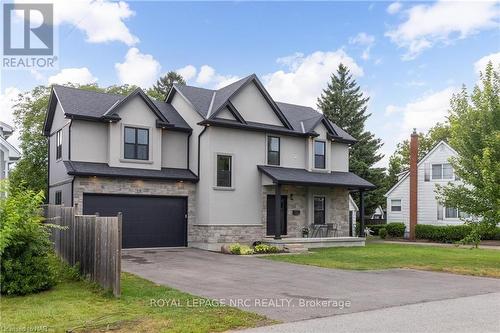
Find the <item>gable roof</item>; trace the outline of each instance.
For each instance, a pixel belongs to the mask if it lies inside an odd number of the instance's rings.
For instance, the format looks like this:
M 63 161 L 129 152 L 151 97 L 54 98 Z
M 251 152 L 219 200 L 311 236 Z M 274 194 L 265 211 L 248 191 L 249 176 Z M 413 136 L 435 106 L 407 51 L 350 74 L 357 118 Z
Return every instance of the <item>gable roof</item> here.
M 331 121 L 327 120 L 323 114 L 310 107 L 280 102 L 275 102 L 271 97 L 255 74 L 252 74 L 233 83 L 225 87 L 215 90 L 175 84 L 166 99 L 167 103 L 171 101 L 175 93 L 178 93 L 185 98 L 188 103 L 190 103 L 196 112 L 201 115 L 204 120 L 199 123 L 200 125 L 211 124 L 225 127 L 229 127 L 253 130 L 272 131 L 273 133 L 303 136 L 315 136 L 319 135 L 313 131 L 320 122 L 324 122 L 325 126 L 328 130 L 331 139 L 341 142 L 351 144 L 356 143 L 357 140 Z M 231 103 L 230 99 L 251 82 L 255 83 L 258 88 L 285 126 L 285 128 L 273 125 L 245 121 Z M 237 120 L 220 119 L 215 116 L 227 107 Z
M 169 104 L 149 98 L 142 90 L 138 89 L 128 95 L 120 95 L 86 90 L 58 85 L 53 85 L 44 127 L 44 135 L 49 134 L 56 107 L 58 100 L 66 117 L 76 119 L 80 119 L 92 121 L 106 121 L 119 119 L 115 113 L 122 105 L 135 96 L 140 96 L 157 116 L 160 121 L 168 123 L 172 130 L 176 130 L 191 131 L 190 127 L 175 109 L 174 107 Z
M 436 144 L 417 164 L 417 169 L 421 166 L 424 161 L 436 151 L 439 146 L 444 145 L 448 148 L 456 155 L 458 155 L 458 154 L 448 143 L 443 140 L 442 140 Z M 407 170 L 402 172 L 399 174 L 403 174 L 395 185 L 384 194 L 385 197 L 389 196 L 389 194 L 399 186 L 409 175 L 409 170 Z
M 19 150 L 10 143 L 4 138 L 0 136 L 0 145 L 4 146 L 8 151 L 9 153 L 9 160 L 12 161 L 17 160 L 20 158 L 20 154 Z

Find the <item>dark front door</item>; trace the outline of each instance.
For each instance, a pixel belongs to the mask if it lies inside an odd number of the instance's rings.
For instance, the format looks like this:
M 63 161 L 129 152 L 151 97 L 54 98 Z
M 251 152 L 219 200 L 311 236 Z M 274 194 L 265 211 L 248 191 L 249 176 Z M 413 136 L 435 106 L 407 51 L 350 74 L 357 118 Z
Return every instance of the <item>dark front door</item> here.
M 275 235 L 275 195 L 268 195 L 267 198 L 267 235 L 271 236 Z M 281 235 L 287 235 L 287 195 L 282 195 L 281 198 L 281 210 L 280 214 L 281 222 Z
M 122 248 L 172 247 L 181 246 L 187 246 L 187 205 L 186 198 L 182 197 L 154 196 L 118 195 L 98 194 L 84 194 L 83 201 L 83 213 L 90 215 L 97 213 L 101 216 L 116 216 L 117 212 L 122 212 Z

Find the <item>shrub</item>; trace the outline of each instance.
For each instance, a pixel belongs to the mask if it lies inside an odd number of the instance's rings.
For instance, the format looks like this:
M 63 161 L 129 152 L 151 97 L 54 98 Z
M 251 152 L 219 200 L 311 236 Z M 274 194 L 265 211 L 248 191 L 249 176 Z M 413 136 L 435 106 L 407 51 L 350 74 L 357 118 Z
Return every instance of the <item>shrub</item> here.
M 399 238 L 404 236 L 405 228 L 405 224 L 403 223 L 390 223 L 385 225 L 385 228 L 387 232 L 388 236 L 396 238 L 400 237 Z
M 380 228 L 378 232 L 378 233 L 380 237 L 380 238 L 385 239 L 387 235 L 387 229 L 385 228 Z
M 443 226 L 440 226 L 421 224 L 416 224 L 416 239 L 424 239 L 438 242 L 449 243 L 460 241 L 466 239 L 470 235 L 472 231 L 472 227 L 469 225 Z M 496 227 L 483 233 L 481 238 L 487 240 L 500 240 L 500 227 Z
M 268 253 L 277 253 L 281 252 L 279 248 L 275 246 L 272 246 L 264 244 L 258 244 L 260 245 L 256 245 L 254 248 L 255 253 L 263 254 Z
M 40 207 L 44 199 L 43 192 L 37 193 L 30 190 L 19 190 L 11 193 L 6 197 L 0 199 L 0 243 L 1 269 L 0 281 L 2 294 L 8 294 L 23 295 L 48 289 L 56 283 L 59 264 L 53 253 L 48 227 L 43 225 Z
M 238 255 L 249 255 L 254 253 L 254 250 L 249 246 L 245 245 L 241 245 L 237 243 L 229 246 L 229 249 L 230 253 Z
M 375 236 L 379 235 L 380 228 L 381 229 L 386 227 L 386 224 L 381 224 L 379 225 L 367 225 L 364 227 L 368 228 L 373 231 L 373 235 Z

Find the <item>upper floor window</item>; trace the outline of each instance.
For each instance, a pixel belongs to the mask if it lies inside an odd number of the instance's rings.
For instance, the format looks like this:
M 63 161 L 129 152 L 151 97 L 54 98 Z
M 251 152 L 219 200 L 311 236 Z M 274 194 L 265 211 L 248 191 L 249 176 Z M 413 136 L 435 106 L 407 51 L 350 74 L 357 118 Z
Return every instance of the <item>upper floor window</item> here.
M 391 211 L 394 212 L 400 212 L 402 210 L 402 206 L 401 201 L 400 199 L 392 199 L 391 202 Z
M 60 130 L 56 132 L 56 160 L 58 160 L 62 158 L 62 130 Z
M 230 188 L 232 185 L 232 156 L 226 155 L 217 155 L 217 161 L 216 184 L 217 187 L 226 187 Z
M 432 179 L 435 180 L 446 180 L 453 179 L 453 170 L 451 164 L 447 163 L 443 164 L 432 164 Z
M 268 136 L 267 164 L 270 165 L 280 165 L 280 137 Z
M 325 160 L 327 159 L 325 158 L 326 152 L 326 142 L 322 141 L 315 141 L 314 144 L 314 168 L 319 169 L 325 169 L 326 165 Z
M 129 127 L 124 127 L 124 158 L 126 159 L 149 160 L 149 131 L 148 129 Z

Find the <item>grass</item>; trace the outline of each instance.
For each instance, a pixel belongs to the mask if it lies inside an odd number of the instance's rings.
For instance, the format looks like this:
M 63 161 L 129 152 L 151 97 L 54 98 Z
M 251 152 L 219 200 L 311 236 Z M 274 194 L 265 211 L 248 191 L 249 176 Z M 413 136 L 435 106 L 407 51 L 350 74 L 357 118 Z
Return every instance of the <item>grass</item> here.
M 122 295 L 119 300 L 89 282 L 65 280 L 49 291 L 22 297 L 4 297 L 0 299 L 2 329 L 13 331 L 29 331 L 35 327 L 46 327 L 41 331 L 56 332 L 100 332 L 104 331 L 123 332 L 215 332 L 233 329 L 271 324 L 270 320 L 259 315 L 242 311 L 231 307 L 215 306 L 189 307 L 188 303 L 193 304 L 192 300 L 197 297 L 167 287 L 159 286 L 131 274 L 122 273 Z M 151 299 L 175 300 L 181 306 L 151 306 Z
M 301 264 L 332 268 L 355 270 L 368 270 L 398 268 L 408 268 L 424 270 L 448 272 L 459 274 L 492 277 L 500 278 L 500 251 L 496 250 L 455 248 L 414 245 L 390 244 L 374 244 L 367 243 L 366 247 L 333 248 L 313 249 L 313 253 L 281 256 L 267 256 L 266 259 Z

